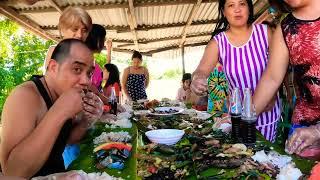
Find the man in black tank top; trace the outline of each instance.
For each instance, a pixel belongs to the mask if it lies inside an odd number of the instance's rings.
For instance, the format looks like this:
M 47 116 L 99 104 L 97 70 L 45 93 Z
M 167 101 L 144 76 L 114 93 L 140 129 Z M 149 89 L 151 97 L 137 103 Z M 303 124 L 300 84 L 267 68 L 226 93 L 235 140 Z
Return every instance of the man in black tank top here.
M 77 143 L 85 133 L 91 122 L 101 116 L 103 103 L 97 96 L 92 93 L 85 93 L 85 90 L 90 82 L 91 75 L 93 70 L 93 57 L 91 52 L 83 42 L 73 39 L 68 39 L 60 42 L 54 50 L 45 76 L 33 76 L 31 80 L 16 87 L 10 94 L 5 103 L 2 114 L 2 123 L 3 127 L 0 148 L 0 159 L 3 175 L 16 176 L 27 178 L 46 175 L 65 171 L 62 155 L 64 148 L 67 143 Z

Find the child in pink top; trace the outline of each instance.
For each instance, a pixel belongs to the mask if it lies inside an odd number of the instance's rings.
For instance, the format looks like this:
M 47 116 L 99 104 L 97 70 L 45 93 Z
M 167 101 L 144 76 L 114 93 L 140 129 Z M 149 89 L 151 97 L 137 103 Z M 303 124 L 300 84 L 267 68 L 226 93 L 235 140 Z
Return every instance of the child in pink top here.
M 94 86 L 99 90 L 97 91 L 101 91 L 102 89 L 101 84 L 103 79 L 102 75 L 103 77 L 103 72 L 101 68 L 98 63 L 95 62 L 95 68 L 93 74 L 91 78 L 91 82 L 93 86 Z
M 191 79 L 191 75 L 190 73 L 186 73 L 183 75 L 182 82 L 182 86 L 183 87 L 179 88 L 176 98 L 176 100 L 178 100 L 180 102 L 184 102 L 189 99 L 191 93 L 190 89 Z

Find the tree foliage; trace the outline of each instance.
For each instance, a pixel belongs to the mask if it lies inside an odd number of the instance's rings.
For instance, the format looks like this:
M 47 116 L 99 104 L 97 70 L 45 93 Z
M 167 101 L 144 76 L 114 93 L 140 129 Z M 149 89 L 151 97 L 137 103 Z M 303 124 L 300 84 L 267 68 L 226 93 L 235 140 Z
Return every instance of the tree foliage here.
M 43 64 L 48 47 L 54 43 L 51 41 L 47 41 L 36 36 L 30 33 L 25 31 L 18 25 L 16 23 L 4 18 L 0 18 L 0 80 L 0 114 L 3 107 L 4 102 L 8 95 L 14 87 L 29 79 L 31 75 L 36 74 L 42 74 L 41 68 Z
M 169 69 L 165 71 L 162 75 L 157 78 L 158 79 L 180 79 L 182 76 L 182 72 L 180 68 L 175 68 L 177 69 Z

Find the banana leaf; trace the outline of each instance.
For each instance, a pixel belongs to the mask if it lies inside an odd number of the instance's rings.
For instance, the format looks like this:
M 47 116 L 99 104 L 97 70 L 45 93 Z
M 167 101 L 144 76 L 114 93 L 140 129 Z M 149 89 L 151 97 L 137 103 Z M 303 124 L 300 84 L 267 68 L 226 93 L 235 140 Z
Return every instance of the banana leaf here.
M 257 133 L 257 139 L 266 145 L 273 148 L 273 150 L 274 150 L 280 154 L 285 155 L 291 156 L 297 167 L 298 168 L 300 169 L 302 173 L 306 174 L 310 174 L 310 172 L 312 168 L 315 164 L 316 162 L 312 160 L 305 159 L 294 155 L 288 155 L 285 151 L 281 146 L 277 144 L 273 144 L 265 139 L 260 133 Z
M 298 168 L 300 169 L 303 174 L 310 174 L 310 172 L 312 168 L 315 164 L 316 162 L 311 160 L 305 159 L 292 155 L 290 155 L 286 154 L 283 148 L 277 144 L 273 144 L 265 139 L 258 131 L 257 134 L 257 141 L 259 141 L 259 143 L 264 144 L 271 148 L 273 150 L 279 153 L 279 154 L 291 156 L 297 167 Z M 237 169 L 223 169 L 223 172 L 221 168 L 210 168 L 198 174 L 189 177 L 187 178 L 191 180 L 198 179 L 231 179 L 236 176 L 236 173 Z
M 97 172 L 101 171 L 95 168 L 94 159 L 93 148 L 94 148 L 92 140 L 97 136 L 99 136 L 103 131 L 107 132 L 116 131 L 128 131 L 133 138 L 132 142 L 133 148 L 132 153 L 130 157 L 126 162 L 124 169 L 120 171 L 116 170 L 104 169 L 105 172 L 116 177 L 121 177 L 125 179 L 141 179 L 137 175 L 137 160 L 135 156 L 134 156 L 137 152 L 137 127 L 135 123 L 133 123 L 133 127 L 130 129 L 125 129 L 121 128 L 115 129 L 111 129 L 105 128 L 103 124 L 97 124 L 94 130 L 89 131 L 84 139 L 80 145 L 80 155 L 70 166 L 69 170 L 83 170 L 88 173 L 91 172 Z M 193 174 L 186 179 L 230 179 L 236 175 L 238 169 L 228 169 L 214 168 L 210 168 L 198 174 Z M 309 174 L 312 168 L 315 164 L 315 162 L 311 160 L 303 159 L 295 156 L 291 156 L 297 167 L 305 174 Z M 265 140 L 263 136 L 259 133 L 257 133 L 257 140 L 261 143 L 266 145 L 270 147 L 274 150 L 281 154 L 286 154 L 283 148 L 277 144 L 273 144 Z
M 137 161 L 135 155 L 137 151 L 137 128 L 135 124 L 133 124 L 132 128 L 117 128 L 113 129 L 109 128 L 105 128 L 105 124 L 101 123 L 97 123 L 93 129 L 89 130 L 82 142 L 80 144 L 80 154 L 76 160 L 70 165 L 69 170 L 82 170 L 87 173 L 94 172 L 105 172 L 115 177 L 120 177 L 124 179 L 136 179 L 137 173 L 136 175 L 137 169 L 136 171 Z M 95 166 L 93 150 L 94 148 L 93 139 L 98 136 L 103 132 L 117 132 L 120 131 L 127 131 L 132 137 L 131 144 L 132 142 L 132 151 L 130 157 L 126 160 L 125 164 L 125 168 L 121 170 L 117 170 L 111 169 L 106 168 L 102 171 L 96 168 Z

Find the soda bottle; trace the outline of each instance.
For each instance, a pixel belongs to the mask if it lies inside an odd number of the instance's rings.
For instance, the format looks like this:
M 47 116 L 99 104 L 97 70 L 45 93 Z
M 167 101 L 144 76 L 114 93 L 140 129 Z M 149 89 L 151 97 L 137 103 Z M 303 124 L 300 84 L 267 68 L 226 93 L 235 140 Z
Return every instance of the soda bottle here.
M 241 104 L 240 94 L 239 87 L 238 89 L 237 87 L 233 89 L 230 100 L 229 113 L 231 117 L 232 126 L 232 130 L 231 134 L 232 138 L 235 143 L 239 143 L 242 141 L 241 136 L 240 129 L 240 125 L 242 109 Z
M 240 122 L 241 130 L 241 134 L 243 142 L 245 145 L 253 147 L 255 145 L 256 139 L 256 124 L 257 118 L 255 110 L 252 103 L 251 89 L 249 88 L 245 88 L 244 91 L 243 110 L 242 108 L 241 123 Z
M 115 87 L 111 87 L 111 93 L 109 98 L 110 112 L 112 114 L 117 115 L 117 99 L 115 91 Z

